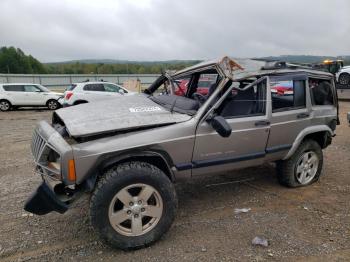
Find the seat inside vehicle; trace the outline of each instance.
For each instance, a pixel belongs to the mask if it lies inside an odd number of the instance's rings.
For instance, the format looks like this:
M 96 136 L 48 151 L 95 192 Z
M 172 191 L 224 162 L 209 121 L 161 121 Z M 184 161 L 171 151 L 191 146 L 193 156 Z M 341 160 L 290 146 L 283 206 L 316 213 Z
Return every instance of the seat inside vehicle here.
M 220 115 L 225 118 L 232 118 L 248 116 L 253 116 L 265 114 L 266 108 L 266 80 L 256 85 L 244 88 L 251 83 L 247 82 L 231 83 L 236 86 L 231 90 L 223 102 L 219 107 L 216 112 Z
M 224 117 L 235 116 L 248 115 L 253 113 L 255 102 L 255 96 L 254 89 L 252 88 L 247 89 L 249 90 L 237 90 L 237 94 L 235 96 L 231 93 L 227 99 L 227 101 L 223 107 L 220 115 Z

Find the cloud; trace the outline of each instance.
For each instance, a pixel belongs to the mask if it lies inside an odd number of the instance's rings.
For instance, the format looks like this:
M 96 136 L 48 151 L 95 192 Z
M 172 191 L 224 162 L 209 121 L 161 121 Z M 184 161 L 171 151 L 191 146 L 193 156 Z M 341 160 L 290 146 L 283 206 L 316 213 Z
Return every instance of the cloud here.
M 141 60 L 192 59 L 208 59 L 227 54 L 232 56 L 245 57 L 287 54 L 336 55 L 350 54 L 350 25 L 349 21 L 350 5 L 349 0 L 283 0 L 244 0 L 216 0 L 178 0 L 174 1 L 158 0 L 53 0 L 49 1 L 39 0 L 1 0 L 0 5 L 0 45 L 12 45 L 18 47 L 42 61 L 57 61 L 88 58 L 101 58 Z

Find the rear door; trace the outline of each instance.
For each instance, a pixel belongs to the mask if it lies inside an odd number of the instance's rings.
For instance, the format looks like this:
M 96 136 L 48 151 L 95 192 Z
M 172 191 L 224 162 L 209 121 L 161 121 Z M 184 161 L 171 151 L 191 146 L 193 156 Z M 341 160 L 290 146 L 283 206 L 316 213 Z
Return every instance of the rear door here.
M 207 121 L 200 123 L 197 129 L 195 144 L 192 162 L 193 170 L 192 175 L 200 175 L 208 173 L 227 171 L 232 169 L 262 164 L 265 156 L 265 150 L 270 128 L 268 117 L 268 105 L 266 102 L 266 80 L 263 82 L 244 91 L 234 90 L 226 98 L 220 106 L 216 113 L 224 117 L 232 129 L 231 135 L 226 138 L 220 136 Z
M 90 84 L 86 84 L 83 88 L 84 94 L 86 98 L 86 100 L 90 101 L 94 101 L 101 100 L 107 98 L 105 97 L 111 94 L 106 94 L 104 86 L 104 84 L 98 83 L 92 83 Z
M 7 84 L 3 85 L 3 88 L 10 101 L 13 105 L 25 105 L 26 101 L 26 97 L 24 91 L 24 86 L 22 85 L 5 85 Z
M 306 92 L 307 76 L 305 75 L 300 74 L 296 75 L 271 76 L 270 81 L 271 99 L 272 103 L 271 112 L 271 123 L 269 139 L 266 150 L 267 156 L 271 159 L 278 159 L 286 153 L 290 149 L 298 134 L 310 124 L 310 105 L 310 99 L 309 92 Z

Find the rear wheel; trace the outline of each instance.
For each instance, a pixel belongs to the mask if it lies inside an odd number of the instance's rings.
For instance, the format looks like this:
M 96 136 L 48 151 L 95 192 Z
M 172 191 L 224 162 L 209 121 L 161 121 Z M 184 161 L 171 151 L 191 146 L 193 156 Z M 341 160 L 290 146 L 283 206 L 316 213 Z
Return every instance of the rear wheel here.
M 346 73 L 342 73 L 341 75 L 340 73 L 339 80 L 338 78 L 340 84 L 342 85 L 346 85 L 350 83 L 350 74 Z
M 11 110 L 11 103 L 9 101 L 5 100 L 0 100 L 0 110 L 3 111 L 7 111 Z
M 293 155 L 289 159 L 277 162 L 277 175 L 279 182 L 283 185 L 290 187 L 296 187 L 305 186 L 310 184 L 318 180 L 321 174 L 323 162 L 323 156 L 322 149 L 316 141 L 312 140 L 305 140 L 299 147 Z
M 46 105 L 47 105 L 48 109 L 53 110 L 54 110 L 58 109 L 60 105 L 57 100 L 51 99 L 53 100 L 49 100 Z
M 177 205 L 177 199 L 174 187 L 172 183 L 166 175 L 159 169 L 147 163 L 137 162 L 131 162 L 122 164 L 108 171 L 100 180 L 92 196 L 90 206 L 90 212 L 91 222 L 93 226 L 98 232 L 101 238 L 107 242 L 111 246 L 122 249 L 135 249 L 150 245 L 161 237 L 170 227 L 174 218 Z

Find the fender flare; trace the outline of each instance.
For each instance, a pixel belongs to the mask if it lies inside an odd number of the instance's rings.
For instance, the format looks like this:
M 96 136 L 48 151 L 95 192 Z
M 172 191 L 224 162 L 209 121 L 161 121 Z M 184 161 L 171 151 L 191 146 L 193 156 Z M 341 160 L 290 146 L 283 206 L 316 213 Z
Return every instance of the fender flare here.
M 300 132 L 293 143 L 291 148 L 283 159 L 284 160 L 285 160 L 291 157 L 297 149 L 303 140 L 307 135 L 319 132 L 324 132 L 324 131 L 328 132 L 331 137 L 332 135 L 333 137 L 334 133 L 329 126 L 325 125 L 317 125 L 315 126 L 307 127 Z
M 101 171 L 105 170 L 111 167 L 115 164 L 132 158 L 153 157 L 157 157 L 161 158 L 166 165 L 169 174 L 166 174 L 172 182 L 175 182 L 175 176 L 173 171 L 171 167 L 173 166 L 173 162 L 169 155 L 165 151 L 151 150 L 143 150 L 141 151 L 129 151 L 114 155 L 102 156 L 102 158 L 98 160 L 96 164 L 89 173 L 84 181 L 81 185 L 88 191 L 92 191 L 99 176 L 102 175 Z

